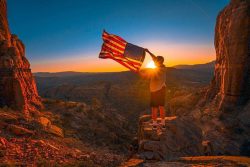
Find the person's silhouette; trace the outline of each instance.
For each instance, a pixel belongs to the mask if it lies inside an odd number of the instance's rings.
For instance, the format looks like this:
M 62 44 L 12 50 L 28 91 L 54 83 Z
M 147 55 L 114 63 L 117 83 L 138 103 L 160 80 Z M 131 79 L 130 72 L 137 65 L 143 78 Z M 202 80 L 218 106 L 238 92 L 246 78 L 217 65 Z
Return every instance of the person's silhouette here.
M 150 92 L 151 96 L 150 99 L 150 103 L 152 114 L 152 122 L 153 128 L 157 128 L 157 120 L 158 108 L 160 112 L 161 124 L 162 128 L 165 128 L 165 107 L 164 109 L 165 103 L 165 99 L 166 83 L 165 85 L 166 79 L 166 69 L 164 64 L 164 58 L 161 56 L 156 56 L 147 49 L 144 50 L 149 53 L 153 60 L 157 68 L 149 70 L 140 70 L 139 74 L 144 78 L 150 79 Z

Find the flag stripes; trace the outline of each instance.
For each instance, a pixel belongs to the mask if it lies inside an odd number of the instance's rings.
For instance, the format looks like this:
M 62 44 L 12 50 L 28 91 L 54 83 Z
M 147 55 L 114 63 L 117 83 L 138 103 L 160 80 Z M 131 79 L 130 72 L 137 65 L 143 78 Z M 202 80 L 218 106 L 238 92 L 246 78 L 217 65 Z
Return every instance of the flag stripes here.
M 126 41 L 122 41 L 111 35 L 109 35 L 106 33 L 104 33 L 102 37 L 103 37 L 104 40 L 108 40 L 113 41 L 120 45 L 125 47 L 127 42 Z
M 109 56 L 105 58 L 109 58 L 112 59 L 126 67 L 133 71 L 137 71 L 138 69 L 128 62 L 119 60 L 120 59 L 115 58 L 112 56 Z
M 117 56 L 113 56 L 113 54 L 109 52 L 102 52 L 100 53 L 105 55 L 106 56 L 101 58 L 110 58 L 114 60 L 114 59 L 118 62 L 123 65 L 123 63 L 120 62 L 124 62 L 125 65 L 126 63 L 126 67 L 128 68 L 127 66 L 131 67 L 133 70 L 138 70 L 136 69 L 141 67 L 141 64 L 139 63 L 134 63 L 133 61 L 133 63 L 125 58 Z
M 114 60 L 117 62 L 133 71 L 135 71 L 137 72 L 140 68 L 143 62 L 145 55 L 138 55 L 140 56 L 139 58 L 141 61 L 134 59 L 130 57 L 126 57 L 125 53 L 126 47 L 128 43 L 125 40 L 118 36 L 111 34 L 110 34 L 105 31 L 104 31 L 102 35 L 103 42 L 102 49 L 99 55 L 99 58 L 109 58 Z M 142 47 L 141 49 L 143 49 Z

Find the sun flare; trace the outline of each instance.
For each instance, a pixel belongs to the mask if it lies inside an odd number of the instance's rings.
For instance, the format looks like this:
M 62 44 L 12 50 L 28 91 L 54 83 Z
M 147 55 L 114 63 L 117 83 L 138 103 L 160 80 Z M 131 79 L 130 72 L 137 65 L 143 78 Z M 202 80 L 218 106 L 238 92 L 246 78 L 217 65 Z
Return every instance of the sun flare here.
M 155 62 L 151 60 L 146 66 L 146 68 L 156 68 L 155 64 L 153 63 Z

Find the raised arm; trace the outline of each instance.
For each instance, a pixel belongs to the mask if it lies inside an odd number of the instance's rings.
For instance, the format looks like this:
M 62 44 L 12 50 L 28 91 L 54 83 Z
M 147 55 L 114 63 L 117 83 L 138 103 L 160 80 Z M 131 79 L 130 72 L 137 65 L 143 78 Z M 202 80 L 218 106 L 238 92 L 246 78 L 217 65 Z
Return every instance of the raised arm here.
M 156 60 L 156 56 L 151 52 L 147 49 L 144 50 L 147 52 L 148 52 L 154 61 Z

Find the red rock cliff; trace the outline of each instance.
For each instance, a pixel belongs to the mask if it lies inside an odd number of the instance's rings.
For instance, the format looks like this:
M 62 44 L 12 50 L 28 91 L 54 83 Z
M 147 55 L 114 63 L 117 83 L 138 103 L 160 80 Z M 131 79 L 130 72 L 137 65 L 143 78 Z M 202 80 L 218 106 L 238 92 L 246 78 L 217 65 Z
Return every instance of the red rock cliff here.
M 215 41 L 216 57 L 215 76 L 213 80 L 208 94 L 210 99 L 216 97 L 219 102 L 219 109 L 225 109 L 229 107 L 243 104 L 249 99 L 250 95 L 250 0 L 231 0 L 230 4 L 223 10 L 220 13 L 217 20 L 215 31 Z
M 24 44 L 20 41 L 16 35 L 12 35 L 9 30 L 7 18 L 6 0 L 0 0 L 0 106 L 8 106 L 16 110 L 31 111 L 39 109 L 43 106 L 37 91 L 36 84 L 31 72 L 30 65 L 28 61 L 25 56 L 25 48 Z
M 2 0 L 0 2 L 0 10 L 1 8 L 0 13 L 0 37 L 1 41 L 3 39 L 9 40 L 10 38 L 10 33 L 8 25 L 7 16 L 7 14 L 6 1 L 2 1 Z

